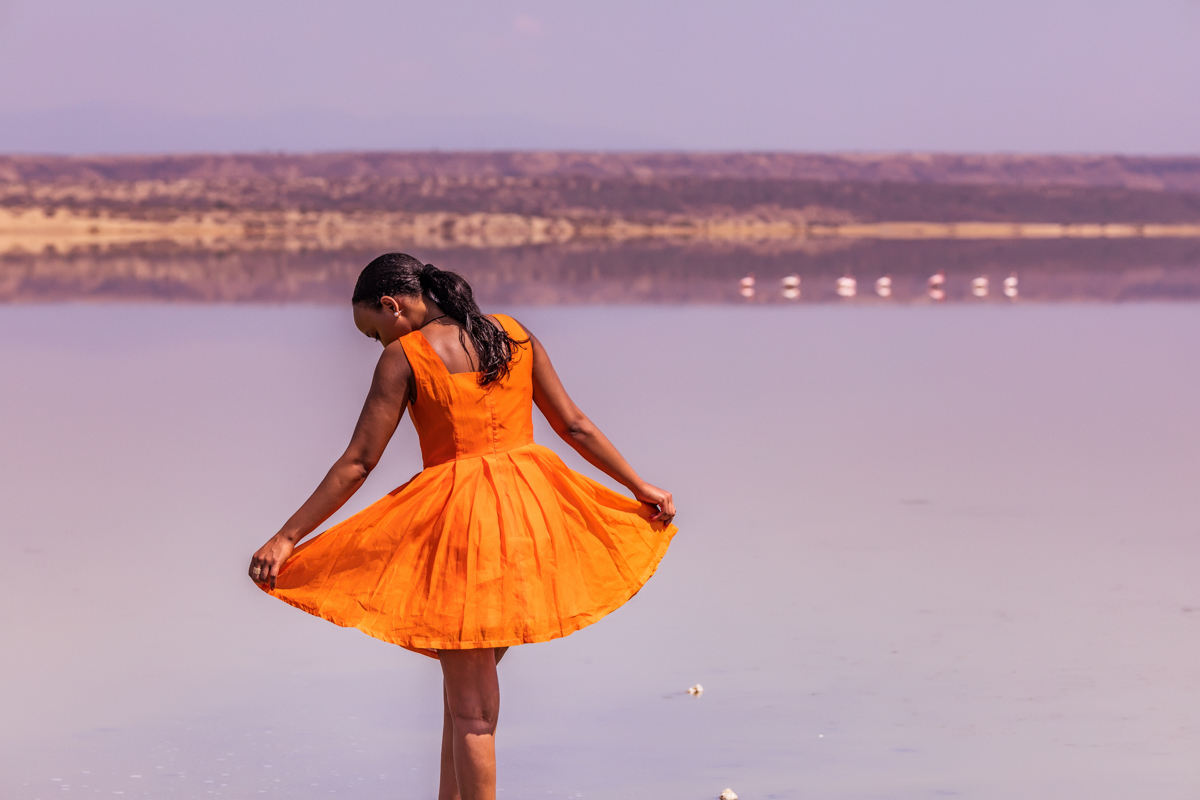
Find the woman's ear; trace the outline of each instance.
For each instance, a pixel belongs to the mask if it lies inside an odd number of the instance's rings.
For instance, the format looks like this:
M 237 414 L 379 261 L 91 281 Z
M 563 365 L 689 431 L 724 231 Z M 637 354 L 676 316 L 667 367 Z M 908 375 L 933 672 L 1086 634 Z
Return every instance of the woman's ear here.
M 385 296 L 381 298 L 381 304 L 385 312 L 392 314 L 393 316 L 397 316 L 401 313 L 401 309 L 395 298 Z

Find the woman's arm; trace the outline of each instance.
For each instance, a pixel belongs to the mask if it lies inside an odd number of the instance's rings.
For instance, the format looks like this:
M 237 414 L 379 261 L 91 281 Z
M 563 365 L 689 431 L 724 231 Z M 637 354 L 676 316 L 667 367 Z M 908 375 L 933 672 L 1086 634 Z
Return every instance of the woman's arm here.
M 629 489 L 638 500 L 657 508 L 651 519 L 669 523 L 676 514 L 671 493 L 649 484 L 641 478 L 600 430 L 572 401 L 562 384 L 544 348 L 534 335 L 525 329 L 530 338 L 534 359 L 533 366 L 534 402 L 557 434 L 591 464 Z
M 331 468 L 314 492 L 273 537 L 254 554 L 250 567 L 250 577 L 260 583 L 268 583 L 274 589 L 276 576 L 296 544 L 332 515 L 357 491 L 378 462 L 401 418 L 410 396 L 412 384 L 412 371 L 401 345 L 397 342 L 386 347 L 377 365 L 369 392 L 347 449 Z

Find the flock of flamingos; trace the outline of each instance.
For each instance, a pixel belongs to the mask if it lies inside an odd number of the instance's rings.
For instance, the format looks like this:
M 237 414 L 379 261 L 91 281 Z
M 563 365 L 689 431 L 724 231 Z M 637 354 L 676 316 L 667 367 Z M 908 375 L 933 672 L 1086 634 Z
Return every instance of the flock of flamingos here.
M 930 299 L 939 302 L 946 300 L 946 270 L 939 270 L 927 279 L 927 293 Z M 783 278 L 780 283 L 782 297 L 788 300 L 798 300 L 801 296 L 801 277 L 795 273 Z M 858 280 L 850 275 L 844 275 L 836 280 L 836 293 L 841 298 L 854 298 L 858 293 Z M 755 275 L 751 273 L 739 280 L 739 293 L 743 298 L 753 299 L 759 291 Z M 970 289 L 972 296 L 982 299 L 990 294 L 990 284 L 988 276 L 982 275 L 971 280 Z M 885 275 L 878 278 L 874 284 L 875 294 L 882 298 L 890 298 L 893 292 L 893 281 L 891 275 Z M 1012 273 L 1002 281 L 1002 291 L 1004 296 L 1014 300 L 1018 295 L 1018 279 L 1016 273 Z

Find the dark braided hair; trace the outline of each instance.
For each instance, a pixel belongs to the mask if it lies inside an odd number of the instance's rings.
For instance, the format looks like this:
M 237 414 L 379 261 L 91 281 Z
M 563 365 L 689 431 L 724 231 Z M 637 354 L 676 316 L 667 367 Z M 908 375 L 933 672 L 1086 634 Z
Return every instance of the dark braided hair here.
M 404 253 L 389 253 L 376 258 L 365 267 L 357 280 L 351 303 L 371 308 L 382 308 L 381 299 L 386 296 L 405 296 L 424 295 L 438 305 L 446 315 L 460 324 L 459 338 L 465 348 L 464 332 L 472 340 L 479 362 L 479 385 L 485 386 L 507 376 L 518 345 L 529 341 L 513 339 L 505 330 L 483 314 L 476 303 L 470 284 L 461 276 L 451 271 L 442 270 Z

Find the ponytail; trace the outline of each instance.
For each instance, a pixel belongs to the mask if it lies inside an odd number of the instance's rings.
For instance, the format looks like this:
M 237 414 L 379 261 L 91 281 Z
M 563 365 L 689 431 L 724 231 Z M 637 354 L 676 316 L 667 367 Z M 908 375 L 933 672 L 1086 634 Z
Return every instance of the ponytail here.
M 410 296 L 422 294 L 438 305 L 447 316 L 460 324 L 459 340 L 465 348 L 465 337 L 470 337 L 479 361 L 479 385 L 485 386 L 506 377 L 517 346 L 529 340 L 515 340 L 505 330 L 483 314 L 476 303 L 471 286 L 462 276 L 420 261 L 406 254 L 392 253 L 375 258 L 360 274 L 352 298 L 354 304 L 378 307 L 383 296 Z

